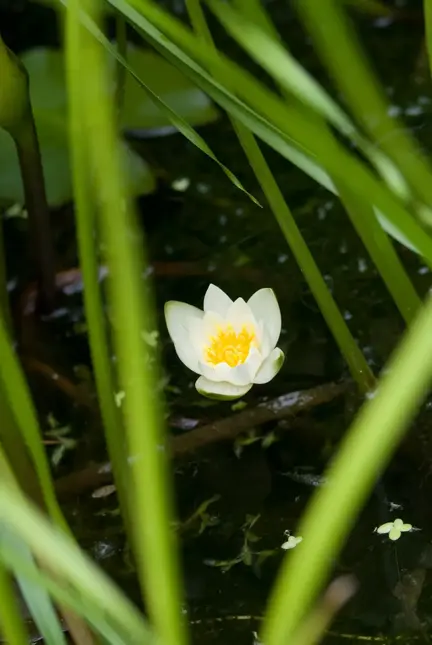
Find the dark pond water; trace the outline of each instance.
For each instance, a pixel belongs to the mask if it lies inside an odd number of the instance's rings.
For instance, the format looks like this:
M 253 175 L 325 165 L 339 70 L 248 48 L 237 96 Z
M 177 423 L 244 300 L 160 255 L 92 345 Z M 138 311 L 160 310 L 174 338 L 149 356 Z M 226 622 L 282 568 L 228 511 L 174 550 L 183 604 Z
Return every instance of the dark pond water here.
M 162 304 L 173 297 L 199 306 L 209 282 L 215 282 L 233 297 L 247 297 L 264 285 L 275 289 L 284 318 L 280 345 L 288 357 L 281 373 L 271 384 L 255 388 L 245 398 L 246 412 L 287 393 L 347 379 L 347 371 L 304 280 L 268 208 L 259 209 L 229 183 L 217 166 L 179 135 L 145 140 L 135 145 L 158 172 L 160 183 L 156 194 L 138 200 L 141 219 L 147 233 L 160 318 L 161 340 L 166 369 L 166 390 L 172 431 L 178 436 L 197 426 L 232 417 L 232 428 L 239 422 L 236 408 L 204 401 L 195 391 L 193 377 L 175 357 L 162 320 Z M 175 462 L 175 482 L 180 517 L 185 522 L 203 503 L 216 497 L 207 510 L 209 516 L 181 525 L 181 538 L 185 575 L 185 590 L 196 643 L 250 643 L 281 560 L 285 530 L 296 532 L 297 523 L 327 463 L 359 402 L 347 394 L 310 408 L 293 418 L 259 421 L 251 414 L 244 429 L 276 433 L 278 441 L 265 450 L 257 443 L 242 447 L 236 456 L 232 441 L 213 446 Z M 362 638 L 381 640 L 405 633 L 404 640 L 424 638 L 432 617 L 432 550 L 430 409 L 426 406 L 362 513 L 339 560 L 334 564 L 334 573 L 351 572 L 359 579 L 359 591 L 332 627 L 328 643 L 352 641 Z M 100 421 L 95 407 L 79 280 L 73 274 L 55 313 L 48 321 L 20 315 L 24 360 L 42 422 L 51 414 L 59 428 L 67 426 L 76 446 L 59 455 L 59 439 L 46 435 L 51 456 L 61 459 L 55 469 L 66 508 L 79 540 L 134 597 L 138 595 L 114 496 L 94 496 L 94 491 L 110 477 L 95 477 L 90 464 L 106 460 Z M 338 202 L 297 170 L 266 149 L 271 167 L 337 302 L 374 370 L 378 371 L 403 331 L 402 322 L 371 262 Z M 427 150 L 432 152 L 431 89 L 425 62 L 420 2 L 400 3 L 397 20 L 357 18 L 362 36 L 387 91 L 394 113 L 399 113 Z M 17 52 L 33 46 L 58 43 L 51 12 L 36 5 L 3 2 L 0 22 L 5 39 Z M 223 118 L 200 131 L 218 156 L 259 200 L 261 195 L 227 121 Z M 324 82 L 328 84 L 287 0 L 273 0 L 268 7 L 295 55 Z M 63 271 L 77 266 L 72 207 L 68 205 L 51 213 L 60 267 Z M 29 279 L 25 256 L 25 221 L 9 218 L 5 223 L 9 275 L 20 283 Z M 374 527 L 399 515 L 421 529 L 392 544 L 373 533 Z M 397 248 L 420 294 L 430 288 L 431 276 L 420 260 L 404 248 Z M 186 191 L 174 190 L 173 183 L 183 178 L 188 182 Z M 252 552 L 246 562 L 239 557 L 246 546 Z M 14 292 L 15 310 L 23 310 Z M 182 13 L 181 3 L 174 2 L 177 13 Z M 224 39 L 228 51 L 236 49 Z M 54 381 L 52 373 L 63 375 Z

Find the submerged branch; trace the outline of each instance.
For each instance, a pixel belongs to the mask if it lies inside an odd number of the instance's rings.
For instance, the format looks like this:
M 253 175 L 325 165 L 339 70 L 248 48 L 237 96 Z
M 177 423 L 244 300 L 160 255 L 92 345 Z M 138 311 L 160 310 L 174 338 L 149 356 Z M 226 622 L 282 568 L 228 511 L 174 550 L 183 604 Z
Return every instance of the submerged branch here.
M 284 418 L 291 417 L 333 400 L 346 393 L 351 386 L 352 382 L 347 381 L 339 383 L 330 383 L 318 386 L 314 388 L 285 394 L 248 410 L 243 411 L 226 418 L 199 427 L 183 435 L 172 438 L 170 443 L 172 455 L 176 459 L 182 459 L 200 449 L 215 443 L 234 439 L 240 434 L 253 427 Z M 58 479 L 55 483 L 57 495 L 62 498 L 74 495 L 78 495 L 112 481 L 111 465 L 107 462 L 103 464 L 93 464 L 80 471 L 72 473 Z

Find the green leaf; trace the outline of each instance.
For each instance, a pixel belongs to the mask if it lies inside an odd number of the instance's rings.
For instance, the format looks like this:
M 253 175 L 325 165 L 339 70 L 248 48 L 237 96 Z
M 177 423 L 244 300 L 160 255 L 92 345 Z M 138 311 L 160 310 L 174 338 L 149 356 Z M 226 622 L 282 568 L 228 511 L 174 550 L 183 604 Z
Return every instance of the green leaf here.
M 1 477 L 0 496 L 0 515 L 3 526 L 15 534 L 16 538 L 23 541 L 32 552 L 38 562 L 44 562 L 45 570 L 41 571 L 29 566 L 28 562 L 16 547 L 16 543 L 4 544 L 0 552 L 0 559 L 6 561 L 4 565 L 10 567 L 38 585 L 47 588 L 49 592 L 63 604 L 69 607 L 88 620 L 106 639 L 108 643 L 123 644 L 133 642 L 147 644 L 155 642 L 144 617 L 127 597 L 108 577 L 78 546 L 74 540 L 54 528 L 51 522 L 37 509 L 24 499 L 21 493 Z M 55 573 L 55 577 L 46 575 L 48 569 Z
M 369 194 L 382 223 L 391 235 L 397 230 L 397 239 L 404 244 L 405 240 L 432 266 L 432 240 L 399 201 L 370 171 L 366 165 L 339 145 L 314 121 L 300 123 L 304 116 L 292 106 L 283 105 L 277 96 L 232 62 L 225 59 L 221 53 L 217 55 L 201 41 L 195 38 L 186 27 L 148 0 L 137 8 L 138 0 L 107 0 L 128 18 L 155 48 L 181 67 L 184 72 L 205 90 L 208 94 L 246 127 L 276 150 L 330 190 L 336 190 L 328 174 L 329 168 L 358 194 Z M 228 75 L 241 100 L 230 92 L 221 84 Z M 214 79 L 196 61 L 213 65 Z M 391 224 L 391 228 L 384 225 L 388 220 Z
M 157 83 L 153 86 L 148 84 L 149 81 L 147 73 L 145 83 L 130 64 L 130 59 L 123 58 L 96 27 L 92 30 L 99 41 L 114 58 L 118 63 L 122 64 L 129 73 L 128 77 L 130 82 L 134 82 L 134 85 L 147 94 L 160 117 L 165 116 L 167 121 L 195 146 L 219 165 L 222 170 L 230 180 L 238 189 L 243 191 L 256 204 L 260 206 L 259 202 L 246 190 L 237 178 L 224 164 L 219 161 L 205 141 L 188 123 L 180 114 L 179 112 L 174 110 L 166 103 L 159 98 L 157 91 Z M 171 70 L 175 69 L 172 65 L 168 65 Z M 158 57 L 161 62 L 165 62 L 162 58 Z
M 29 74 L 32 104 L 40 142 L 48 199 L 51 206 L 57 206 L 71 199 L 72 195 L 67 125 L 68 101 L 64 70 L 64 57 L 62 51 L 46 48 L 35 48 L 24 53 L 21 58 Z M 216 120 L 218 113 L 211 100 L 179 71 L 155 53 L 130 46 L 127 57 L 136 72 L 148 79 L 155 94 L 187 124 L 201 125 Z M 160 109 L 139 86 L 133 78 L 127 76 L 121 125 L 126 130 L 172 127 L 172 121 L 166 111 Z M 17 155 L 12 140 L 5 132 L 0 131 L 0 198 L 23 203 L 24 197 Z M 152 192 L 155 188 L 155 179 L 149 166 L 125 144 L 124 163 L 128 191 L 134 196 Z M 114 80 L 115 63 L 110 56 L 106 61 Z M 114 82 L 112 88 L 114 99 Z
M 66 645 L 66 641 L 64 635 L 62 627 L 49 595 L 45 589 L 36 584 L 31 580 L 17 573 L 16 578 L 22 594 L 32 617 L 46 645 Z M 6 528 L 3 528 L 0 537 L 0 550 L 2 555 L 13 547 L 19 555 L 19 557 L 26 565 L 30 571 L 37 572 L 38 570 L 32 554 L 24 542 Z
M 42 157 L 48 199 L 50 206 L 57 206 L 71 199 L 73 194 L 71 181 L 67 125 L 66 118 L 61 117 L 59 111 L 44 111 L 34 110 Z M 0 198 L 9 201 L 24 203 L 24 196 L 17 154 L 12 138 L 4 131 L 0 129 Z M 129 148 L 126 143 L 122 143 L 124 159 L 125 174 L 129 191 L 133 195 L 146 194 L 152 192 L 155 187 L 155 179 L 149 165 Z
M 188 123 L 198 126 L 215 121 L 218 116 L 218 112 L 211 100 L 197 86 L 193 84 L 176 68 L 154 52 L 128 45 L 127 62 L 134 71 L 168 107 Z M 138 83 L 128 74 L 126 79 L 124 101 L 121 122 L 125 129 L 132 130 L 170 126 L 171 122 L 166 113 L 157 106 L 142 90 Z M 115 61 L 110 57 L 111 68 L 114 74 Z

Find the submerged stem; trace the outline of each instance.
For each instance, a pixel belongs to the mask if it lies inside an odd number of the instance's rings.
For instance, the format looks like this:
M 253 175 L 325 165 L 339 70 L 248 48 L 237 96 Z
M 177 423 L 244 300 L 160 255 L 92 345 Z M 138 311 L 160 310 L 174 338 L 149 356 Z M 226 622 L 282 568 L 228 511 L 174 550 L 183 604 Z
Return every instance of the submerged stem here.
M 36 264 L 39 284 L 39 293 L 40 303 L 46 311 L 53 308 L 55 289 L 55 270 L 53 246 L 40 150 L 30 99 L 28 75 L 22 63 L 6 46 L 0 36 L 0 126 L 11 135 L 15 143 L 18 155 L 24 190 L 25 200 L 29 216 L 30 242 L 33 247 L 32 254 Z
M 20 165 L 29 222 L 30 243 L 33 247 L 31 253 L 36 264 L 38 276 L 40 305 L 45 310 L 49 310 L 53 307 L 55 292 L 55 268 L 54 253 L 49 211 L 46 194 L 40 150 L 36 129 L 32 112 L 29 107 L 28 115 L 14 137 Z

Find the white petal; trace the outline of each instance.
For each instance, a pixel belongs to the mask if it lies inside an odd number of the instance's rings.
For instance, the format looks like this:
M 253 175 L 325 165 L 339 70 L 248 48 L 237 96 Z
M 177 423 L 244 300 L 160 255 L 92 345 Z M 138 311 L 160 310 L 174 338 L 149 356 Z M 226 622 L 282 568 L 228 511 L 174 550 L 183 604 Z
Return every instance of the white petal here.
M 209 398 L 221 400 L 233 400 L 241 397 L 251 389 L 252 385 L 238 386 L 225 382 L 218 382 L 211 381 L 202 376 L 196 381 L 196 388 L 199 393 Z
M 203 332 L 206 344 L 208 344 L 211 336 L 217 335 L 218 331 L 218 328 L 225 328 L 226 324 L 224 318 L 219 314 L 215 312 L 205 312 L 203 319 Z
M 377 533 L 382 534 L 389 533 L 393 528 L 393 522 L 387 522 L 381 525 L 376 529 Z
M 176 352 L 181 361 L 190 369 L 195 372 L 199 373 L 198 361 L 200 357 L 195 347 L 191 342 L 190 337 L 190 325 L 192 320 L 201 320 L 203 317 L 203 312 L 195 307 L 178 301 L 170 301 L 165 304 L 165 318 L 169 334 L 174 344 Z
M 210 284 L 206 292 L 204 299 L 204 312 L 211 311 L 219 314 L 224 317 L 225 317 L 228 310 L 233 301 L 229 297 L 227 294 L 218 287 L 212 284 Z
M 389 533 L 389 539 L 393 541 L 397 540 L 399 539 L 401 535 L 401 529 L 393 526 Z
M 258 330 L 258 324 L 249 306 L 242 298 L 238 298 L 229 308 L 226 314 L 226 319 L 228 323 L 232 325 L 235 331 L 239 333 L 245 325 L 253 327 L 254 332 Z
M 216 365 L 212 365 L 203 361 L 200 361 L 199 366 L 199 373 L 211 381 L 220 382 L 225 381 L 229 381 L 229 376 L 232 369 L 227 363 L 223 362 Z
M 249 369 L 246 365 L 246 363 L 231 368 L 227 363 L 223 362 L 214 366 L 204 362 L 199 362 L 199 373 L 206 377 L 209 381 L 222 382 L 222 381 L 230 383 L 234 385 L 243 386 L 252 383 Z
M 248 369 L 250 380 L 250 382 L 254 382 L 254 380 L 260 368 L 263 363 L 263 357 L 260 351 L 254 347 L 252 347 L 249 352 L 249 354 L 244 364 Z
M 278 373 L 282 366 L 285 358 L 284 353 L 279 348 L 275 348 L 265 360 L 262 364 L 256 375 L 254 379 L 254 383 L 259 384 L 263 384 L 268 382 L 273 379 L 276 374 Z
M 204 319 L 192 318 L 189 322 L 189 342 L 195 347 L 198 354 L 200 356 L 202 355 L 204 350 L 208 344 L 208 336 L 206 336 L 204 326 Z
M 263 288 L 258 291 L 248 300 L 248 304 L 257 322 L 263 321 L 265 330 L 268 333 L 271 350 L 276 346 L 281 332 L 281 315 L 279 305 L 272 289 L 268 288 Z

